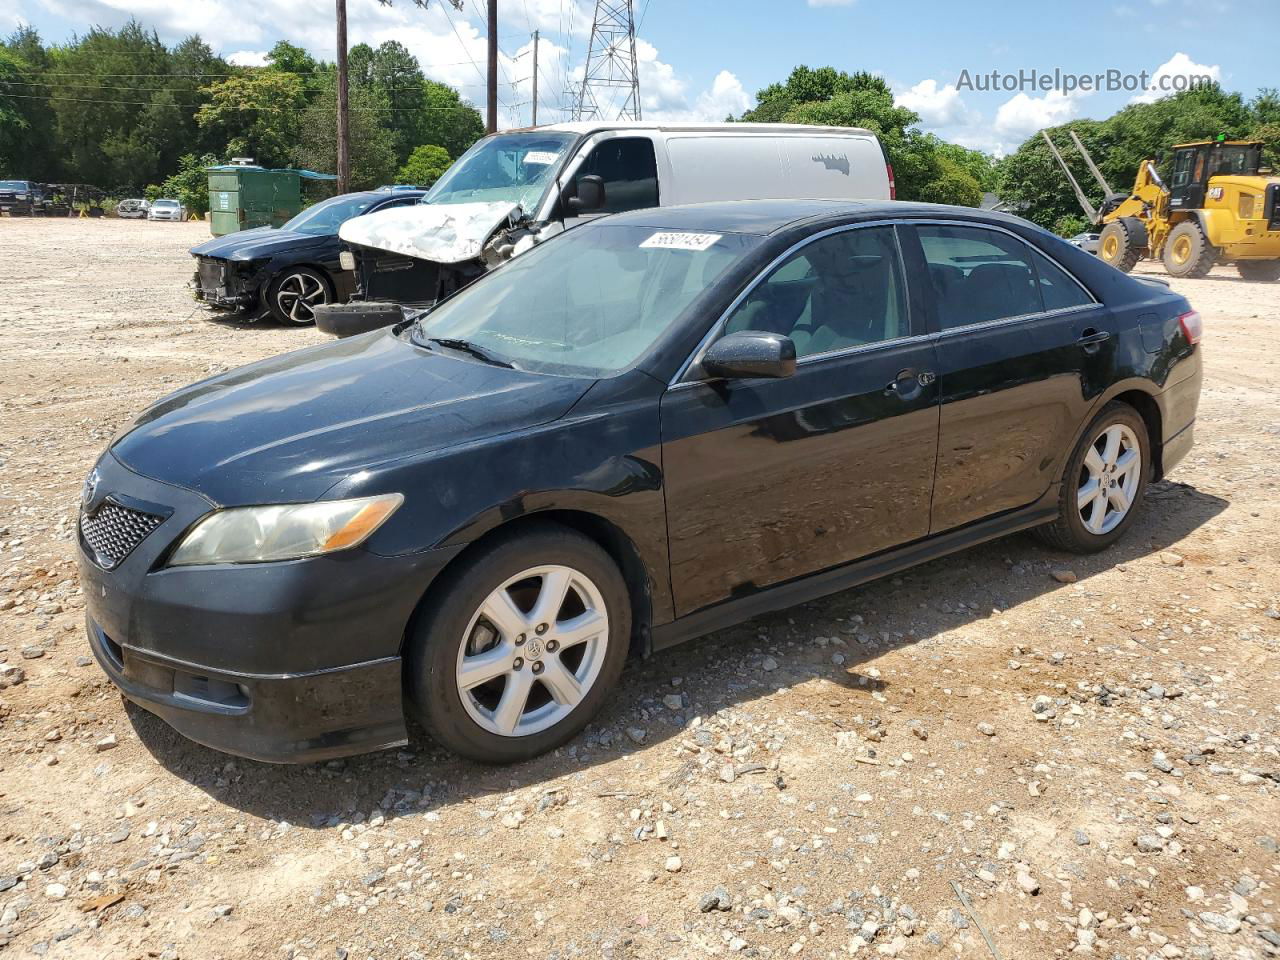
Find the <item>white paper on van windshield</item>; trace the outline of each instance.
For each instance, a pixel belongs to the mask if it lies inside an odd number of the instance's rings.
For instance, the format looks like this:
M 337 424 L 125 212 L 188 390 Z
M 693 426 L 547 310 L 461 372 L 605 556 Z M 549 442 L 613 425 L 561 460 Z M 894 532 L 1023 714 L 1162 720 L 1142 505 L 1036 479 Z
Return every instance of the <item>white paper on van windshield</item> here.
M 660 231 L 653 234 L 640 244 L 640 248 L 685 250 L 696 251 L 705 251 L 717 242 L 723 235 L 707 233 L 677 232 Z
M 548 151 L 530 151 L 524 157 L 524 164 L 541 165 L 548 165 L 554 163 L 558 156 L 556 153 Z

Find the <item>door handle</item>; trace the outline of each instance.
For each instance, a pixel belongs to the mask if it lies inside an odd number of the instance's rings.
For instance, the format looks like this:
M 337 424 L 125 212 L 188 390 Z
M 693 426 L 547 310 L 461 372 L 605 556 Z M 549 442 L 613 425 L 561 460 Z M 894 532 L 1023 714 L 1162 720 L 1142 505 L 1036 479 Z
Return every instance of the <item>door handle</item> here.
M 926 386 L 934 382 L 936 375 L 930 371 L 924 371 L 918 372 L 912 369 L 903 369 L 898 373 L 896 378 L 887 384 L 884 390 L 885 396 L 895 396 L 903 400 L 909 400 L 918 395 L 921 387 Z
M 1110 339 L 1111 335 L 1108 331 L 1099 331 L 1094 328 L 1086 328 L 1080 337 L 1076 340 L 1076 344 L 1087 354 L 1096 354 L 1103 344 Z

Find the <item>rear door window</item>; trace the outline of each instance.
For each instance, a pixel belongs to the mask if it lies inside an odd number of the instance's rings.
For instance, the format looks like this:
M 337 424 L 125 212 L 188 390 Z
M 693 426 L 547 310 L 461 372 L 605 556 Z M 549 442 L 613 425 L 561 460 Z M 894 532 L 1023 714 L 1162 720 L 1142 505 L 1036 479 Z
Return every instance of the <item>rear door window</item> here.
M 938 312 L 938 320 L 942 330 L 1039 313 L 1045 309 L 1032 262 L 1033 251 L 1023 242 L 1000 232 L 976 227 L 939 225 L 920 225 L 916 228 L 924 254 Z
M 1090 305 L 1095 302 L 1085 291 L 1077 281 L 1045 256 L 1037 251 L 1033 250 L 1032 257 L 1036 270 L 1041 297 L 1046 311 L 1050 311 Z

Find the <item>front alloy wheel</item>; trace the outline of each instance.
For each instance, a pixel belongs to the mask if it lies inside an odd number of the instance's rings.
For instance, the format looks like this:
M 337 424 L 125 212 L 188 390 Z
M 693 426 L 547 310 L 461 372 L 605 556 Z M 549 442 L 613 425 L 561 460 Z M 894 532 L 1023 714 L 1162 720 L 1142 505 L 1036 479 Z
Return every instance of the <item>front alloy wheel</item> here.
M 459 645 L 456 679 L 462 703 L 470 717 L 486 731 L 505 737 L 525 736 L 546 730 L 567 717 L 578 706 L 599 675 L 609 644 L 609 616 L 599 588 L 584 573 L 559 564 L 525 569 L 492 591 L 471 619 L 463 643 Z
M 425 598 L 407 639 L 405 667 L 409 700 L 419 720 L 436 741 L 453 752 L 476 760 L 501 763 L 525 760 L 559 746 L 580 731 L 601 708 L 622 672 L 631 637 L 631 609 L 628 588 L 616 563 L 600 545 L 576 531 L 549 521 L 532 521 L 475 545 L 444 573 Z
M 273 314 L 279 322 L 294 325 L 309 325 L 315 322 L 314 307 L 330 302 L 329 289 L 324 279 L 313 270 L 302 268 L 287 272 L 272 284 L 269 299 L 269 305 Z

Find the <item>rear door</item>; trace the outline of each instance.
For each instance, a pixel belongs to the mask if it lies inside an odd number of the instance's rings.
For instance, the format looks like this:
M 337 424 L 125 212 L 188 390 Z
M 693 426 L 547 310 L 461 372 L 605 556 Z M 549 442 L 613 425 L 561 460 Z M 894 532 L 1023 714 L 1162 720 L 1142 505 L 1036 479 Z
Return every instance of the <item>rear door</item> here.
M 678 616 L 922 537 L 927 533 L 936 450 L 938 418 L 933 345 L 908 294 L 894 227 L 876 225 L 832 232 L 803 245 L 765 272 L 728 315 L 719 333 L 751 329 L 786 334 L 796 342 L 799 362 L 791 378 L 677 382 L 662 401 L 663 458 L 673 591 Z
M 931 323 L 936 332 L 940 413 L 938 458 L 931 514 L 931 533 L 938 533 L 1034 502 L 1047 492 L 1059 475 L 1077 429 L 1113 367 L 1118 334 L 1109 312 L 1059 265 L 1010 232 L 991 227 L 924 222 L 907 231 L 917 241 L 932 302 Z

